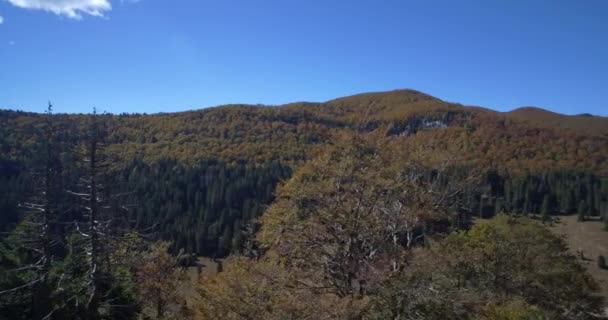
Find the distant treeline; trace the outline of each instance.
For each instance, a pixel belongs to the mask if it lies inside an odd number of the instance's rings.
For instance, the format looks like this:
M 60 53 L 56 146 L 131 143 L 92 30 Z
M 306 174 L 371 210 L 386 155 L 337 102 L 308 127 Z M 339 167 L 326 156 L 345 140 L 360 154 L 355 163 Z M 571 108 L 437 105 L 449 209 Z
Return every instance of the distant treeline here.
M 524 214 L 533 213 L 547 216 L 559 214 L 578 214 L 583 218 L 590 216 L 603 216 L 608 215 L 608 178 L 599 177 L 590 174 L 573 172 L 554 172 L 540 175 L 526 175 L 513 178 L 507 178 L 494 174 L 488 175 L 488 182 L 492 187 L 492 193 L 482 205 L 482 213 L 487 215 L 488 211 L 505 212 Z

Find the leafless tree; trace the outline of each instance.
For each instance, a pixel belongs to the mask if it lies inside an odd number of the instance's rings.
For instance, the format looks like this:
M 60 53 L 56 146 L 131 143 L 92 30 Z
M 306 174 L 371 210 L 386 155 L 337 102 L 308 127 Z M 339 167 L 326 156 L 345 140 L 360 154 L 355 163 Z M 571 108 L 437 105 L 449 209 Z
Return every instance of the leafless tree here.
M 50 277 L 51 270 L 55 257 L 52 247 L 58 243 L 58 235 L 55 231 L 57 220 L 57 206 L 61 168 L 58 151 L 57 132 L 53 122 L 52 111 L 52 104 L 49 103 L 44 118 L 41 138 L 39 142 L 39 149 L 30 175 L 32 179 L 32 191 L 25 201 L 18 205 L 24 210 L 24 218 L 17 232 L 19 243 L 28 253 L 32 262 L 20 267 L 16 271 L 33 271 L 35 276 L 32 280 L 21 286 L 0 292 L 0 294 L 10 294 L 16 291 L 27 289 L 31 290 L 32 304 L 32 318 L 37 319 L 42 319 L 51 315 L 53 308 L 53 287 Z
M 88 316 L 93 319 L 99 318 L 102 305 L 109 306 L 104 290 L 104 283 L 110 270 L 110 251 L 108 247 L 111 243 L 113 216 L 112 209 L 114 209 L 111 199 L 110 190 L 107 184 L 107 172 L 109 164 L 104 151 L 105 141 L 108 133 L 104 117 L 94 110 L 89 119 L 83 141 L 77 152 L 81 160 L 81 175 L 78 182 L 78 190 L 68 192 L 80 199 L 80 204 L 81 219 L 73 222 L 75 231 L 86 240 L 83 244 L 86 253 L 88 269 L 83 289 L 86 293 L 87 299 Z

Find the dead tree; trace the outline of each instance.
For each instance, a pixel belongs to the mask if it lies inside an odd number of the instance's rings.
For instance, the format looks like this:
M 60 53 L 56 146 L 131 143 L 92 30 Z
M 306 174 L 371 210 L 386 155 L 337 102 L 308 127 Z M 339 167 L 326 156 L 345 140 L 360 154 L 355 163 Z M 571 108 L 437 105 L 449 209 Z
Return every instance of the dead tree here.
M 124 266 L 126 262 L 113 256 L 115 251 L 114 245 L 119 245 L 128 241 L 125 237 L 132 231 L 128 215 L 128 210 L 131 205 L 125 205 L 121 199 L 131 193 L 114 193 L 115 187 L 111 185 L 111 170 L 108 155 L 105 151 L 106 138 L 109 132 L 105 115 L 99 115 L 94 111 L 89 120 L 82 144 L 77 152 L 79 156 L 81 165 L 77 191 L 68 192 L 80 199 L 80 219 L 74 222 L 75 231 L 84 239 L 83 243 L 86 256 L 88 269 L 82 292 L 86 293 L 87 319 L 98 319 L 102 314 L 110 314 L 114 306 L 110 291 L 119 279 L 114 279 L 113 272 L 118 265 Z
M 80 199 L 81 220 L 73 222 L 76 232 L 85 239 L 84 243 L 88 267 L 84 291 L 87 295 L 86 301 L 88 317 L 92 319 L 100 318 L 100 310 L 103 298 L 103 266 L 105 251 L 105 244 L 108 227 L 110 223 L 103 214 L 107 200 L 104 196 L 103 176 L 105 168 L 102 152 L 103 144 L 106 134 L 105 126 L 95 110 L 91 116 L 83 139 L 83 143 L 77 153 L 81 160 L 81 173 L 78 184 L 78 190 L 68 192 Z
M 31 297 L 31 315 L 33 319 L 42 319 L 47 318 L 53 313 L 53 286 L 50 275 L 55 257 L 52 247 L 59 241 L 54 227 L 57 222 L 57 206 L 61 165 L 59 159 L 59 148 L 56 135 L 57 131 L 53 123 L 52 106 L 49 102 L 45 117 L 44 125 L 42 131 L 42 137 L 39 141 L 38 155 L 34 162 L 33 169 L 30 173 L 32 180 L 32 192 L 25 201 L 18 205 L 24 210 L 24 216 L 18 236 L 19 244 L 28 254 L 31 262 L 21 267 L 16 271 L 33 271 L 35 278 L 21 286 L 0 292 L 0 294 L 11 294 L 15 291 L 29 289 Z

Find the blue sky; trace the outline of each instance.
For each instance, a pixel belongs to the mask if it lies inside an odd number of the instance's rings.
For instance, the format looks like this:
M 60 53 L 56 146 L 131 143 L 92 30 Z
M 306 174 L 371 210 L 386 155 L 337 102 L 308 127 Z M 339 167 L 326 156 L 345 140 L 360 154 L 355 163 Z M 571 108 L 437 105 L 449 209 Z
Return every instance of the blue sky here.
M 413 88 L 452 102 L 484 106 L 503 111 L 532 105 L 567 114 L 590 113 L 608 116 L 608 0 L 567 1 L 512 0 L 446 1 L 364 0 L 138 0 L 0 0 L 0 107 L 42 112 L 48 100 L 53 102 L 57 112 L 89 112 L 93 107 L 110 112 L 169 112 L 232 103 L 278 104 L 296 101 L 323 101 L 342 96 L 363 92 Z

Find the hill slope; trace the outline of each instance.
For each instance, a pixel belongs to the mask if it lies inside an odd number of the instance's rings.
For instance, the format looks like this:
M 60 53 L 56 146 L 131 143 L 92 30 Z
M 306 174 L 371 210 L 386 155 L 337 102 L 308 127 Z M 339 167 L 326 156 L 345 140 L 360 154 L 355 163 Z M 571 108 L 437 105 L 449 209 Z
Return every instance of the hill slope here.
M 137 159 L 153 162 L 163 159 L 174 159 L 184 163 L 195 164 L 200 160 L 219 159 L 230 162 L 262 163 L 275 160 L 290 163 L 296 163 L 307 158 L 316 145 L 330 142 L 335 133 L 358 129 L 368 131 L 383 130 L 387 135 L 408 136 L 407 144 L 420 144 L 438 148 L 451 147 L 455 152 L 470 154 L 471 159 L 480 160 L 486 165 L 520 173 L 525 170 L 538 171 L 566 168 L 590 171 L 603 175 L 608 175 L 605 152 L 608 148 L 608 118 L 598 117 L 564 116 L 537 109 L 521 109 L 506 113 L 448 103 L 415 90 L 397 90 L 388 92 L 368 93 L 341 98 L 322 103 L 297 103 L 274 107 L 243 105 L 230 105 L 186 112 L 146 115 L 121 115 L 107 116 L 112 133 L 109 140 L 110 150 L 125 162 Z M 5 154 L 18 155 L 35 141 L 36 130 L 44 116 L 39 114 L 7 111 L 0 111 L 0 124 L 2 128 L 0 142 Z M 73 140 L 85 123 L 85 115 L 56 115 L 56 119 Z
M 539 213 L 546 208 L 548 212 L 575 213 L 584 200 L 585 214 L 600 215 L 608 199 L 608 176 L 608 118 L 560 115 L 537 109 L 525 109 L 507 113 L 450 103 L 414 90 L 397 90 L 388 92 L 366 93 L 319 103 L 301 102 L 279 106 L 229 105 L 185 112 L 144 115 L 102 115 L 109 134 L 105 142 L 108 159 L 112 159 L 113 184 L 117 190 L 132 193 L 132 202 L 138 204 L 130 213 L 138 228 L 154 228 L 163 238 L 173 241 L 176 247 L 207 256 L 222 255 L 241 248 L 251 223 L 262 214 L 273 198 L 275 186 L 291 176 L 292 171 L 346 134 L 372 134 L 390 141 L 405 152 L 447 153 L 464 164 L 489 172 L 486 182 L 490 185 L 483 202 L 479 195 L 471 195 L 471 207 L 482 215 L 507 210 L 522 213 Z M 90 116 L 69 114 L 48 115 L 0 110 L 0 229 L 11 228 L 20 219 L 21 211 L 17 205 L 29 191 L 29 172 L 36 167 L 35 160 L 46 119 L 53 123 L 65 158 L 65 171 L 75 170 L 78 154 L 74 150 L 82 141 L 82 136 L 90 121 Z M 427 164 L 432 166 L 434 159 L 430 157 Z
M 607 118 L 598 116 L 586 115 L 578 115 L 570 116 L 552 112 L 542 109 L 534 107 L 522 107 L 506 113 L 504 114 L 508 117 L 515 120 L 525 122 L 532 126 L 537 126 L 545 128 L 555 128 L 566 129 L 585 132 L 589 134 L 608 136 Z

